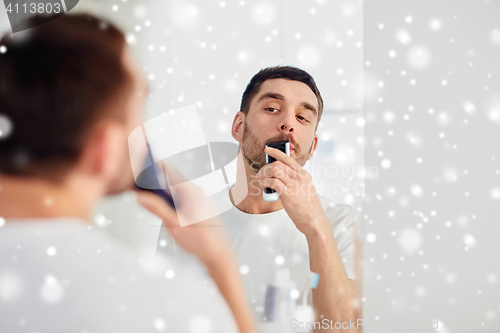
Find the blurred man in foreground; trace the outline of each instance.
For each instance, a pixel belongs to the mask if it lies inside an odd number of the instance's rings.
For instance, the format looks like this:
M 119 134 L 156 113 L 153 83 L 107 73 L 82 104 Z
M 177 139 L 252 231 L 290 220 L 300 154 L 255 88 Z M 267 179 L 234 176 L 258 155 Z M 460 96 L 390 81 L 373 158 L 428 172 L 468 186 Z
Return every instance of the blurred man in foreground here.
M 145 207 L 165 220 L 176 241 L 205 265 L 212 279 L 206 277 L 195 266 L 173 266 L 170 257 L 160 257 L 152 264 L 141 264 L 129 250 L 89 224 L 94 204 L 105 195 L 118 193 L 132 187 L 133 179 L 127 152 L 127 136 L 142 122 L 142 105 L 147 93 L 147 85 L 128 55 L 123 34 L 111 24 L 89 15 L 67 14 L 21 33 L 5 36 L 0 43 L 5 52 L 0 55 L 0 115 L 4 124 L 0 139 L 0 332 L 34 331 L 49 332 L 142 332 L 157 331 L 180 332 L 254 332 L 254 326 L 242 289 L 234 258 L 221 228 L 179 228 L 176 212 L 152 193 L 138 193 L 138 200 Z M 190 193 L 179 193 L 190 197 L 198 195 L 200 190 L 193 186 Z M 187 204 L 178 214 L 189 214 L 193 208 Z M 174 169 L 167 172 L 172 179 L 181 177 Z M 48 19 L 39 16 L 32 19 L 38 24 Z

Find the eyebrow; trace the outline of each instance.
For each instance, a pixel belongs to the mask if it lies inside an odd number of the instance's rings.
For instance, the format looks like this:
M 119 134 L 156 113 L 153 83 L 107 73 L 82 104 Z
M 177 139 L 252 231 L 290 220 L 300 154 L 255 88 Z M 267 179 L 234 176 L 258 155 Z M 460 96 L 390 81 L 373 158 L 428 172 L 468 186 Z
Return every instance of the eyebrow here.
M 257 102 L 259 102 L 263 100 L 268 98 L 282 100 L 284 101 L 285 99 L 283 95 L 276 93 L 266 93 L 259 97 L 259 98 Z
M 256 101 L 258 102 L 262 101 L 262 100 L 270 98 L 271 99 L 276 99 L 284 101 L 285 99 L 283 95 L 276 93 L 266 93 L 259 97 L 260 98 Z M 302 101 L 301 106 L 311 111 L 315 114 L 317 115 L 317 111 L 315 107 L 309 103 L 305 102 L 303 102 Z
M 317 111 L 315 107 L 310 104 L 306 102 L 302 102 L 304 103 L 301 103 L 301 107 L 302 106 L 307 109 L 311 111 L 315 114 L 317 114 Z

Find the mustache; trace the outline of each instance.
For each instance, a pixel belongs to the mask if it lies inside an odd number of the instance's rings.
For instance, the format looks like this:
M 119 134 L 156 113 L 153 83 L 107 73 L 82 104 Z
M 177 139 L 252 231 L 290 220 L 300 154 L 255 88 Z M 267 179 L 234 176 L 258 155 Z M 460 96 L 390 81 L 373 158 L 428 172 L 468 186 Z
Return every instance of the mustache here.
M 272 142 L 280 141 L 284 141 L 286 140 L 290 142 L 293 146 L 296 151 L 299 152 L 300 150 L 300 148 L 294 140 L 290 137 L 283 135 L 279 135 L 277 136 L 272 138 L 265 141 L 263 149 L 264 149 L 266 144 Z

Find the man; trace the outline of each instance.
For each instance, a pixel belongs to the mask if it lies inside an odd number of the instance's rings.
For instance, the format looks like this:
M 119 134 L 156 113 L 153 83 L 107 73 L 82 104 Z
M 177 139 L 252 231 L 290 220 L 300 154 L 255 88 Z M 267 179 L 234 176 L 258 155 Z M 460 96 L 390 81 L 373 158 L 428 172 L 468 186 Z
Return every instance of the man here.
M 319 273 L 319 284 L 313 291 L 313 305 L 317 320 L 326 319 L 334 323 L 355 322 L 360 317 L 359 284 L 360 276 L 355 274 L 355 259 L 361 250 L 350 206 L 336 204 L 316 193 L 311 177 L 302 167 L 313 155 L 318 145 L 318 135 L 315 133 L 323 111 L 323 100 L 313 78 L 303 70 L 287 66 L 264 68 L 252 78 L 243 95 L 240 110 L 235 116 L 232 127 L 232 135 L 240 144 L 240 152 L 243 156 L 244 164 L 238 164 L 238 168 L 245 168 L 247 177 L 238 179 L 231 189 L 225 192 L 233 204 L 235 194 L 249 192 L 244 200 L 222 215 L 243 269 L 247 295 L 253 302 L 254 314 L 257 320 L 268 320 L 263 313 L 266 287 L 272 285 L 278 269 L 289 268 L 296 289 L 302 292 L 311 286 L 306 285 L 309 271 Z M 267 142 L 289 140 L 291 148 L 290 157 L 275 148 L 264 148 Z M 265 187 L 272 188 L 280 194 L 280 199 L 274 202 L 263 201 L 262 191 Z M 265 165 L 265 153 L 275 158 L 276 162 Z
M 3 37 L 0 42 L 3 51 L 0 55 L 0 113 L 2 121 L 0 147 L 0 332 L 149 332 L 153 331 L 190 332 L 254 332 L 254 327 L 227 238 L 213 228 L 174 228 L 179 225 L 176 213 L 158 197 L 148 192 L 138 193 L 139 203 L 164 219 L 176 241 L 204 264 L 212 279 L 203 275 L 199 268 L 175 263 L 169 257 L 161 257 L 151 264 L 140 262 L 133 253 L 100 231 L 93 228 L 89 222 L 93 207 L 101 197 L 130 189 L 134 182 L 128 157 L 127 138 L 131 131 L 141 124 L 143 102 L 147 94 L 147 84 L 131 60 L 123 34 L 110 23 L 88 15 L 67 14 L 58 18 L 38 16 L 31 19 L 33 28 L 25 32 Z M 194 186 L 179 195 L 196 196 L 199 190 Z M 189 216 L 191 208 L 186 200 L 186 207 L 177 213 Z M 170 169 L 168 177 L 179 180 L 179 173 Z

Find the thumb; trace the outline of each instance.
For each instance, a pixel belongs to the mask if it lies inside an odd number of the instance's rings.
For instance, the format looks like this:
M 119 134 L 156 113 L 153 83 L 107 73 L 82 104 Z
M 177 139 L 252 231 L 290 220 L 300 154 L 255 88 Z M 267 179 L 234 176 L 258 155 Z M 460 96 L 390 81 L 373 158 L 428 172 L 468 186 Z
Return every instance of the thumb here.
M 136 191 L 137 195 L 137 200 L 142 206 L 155 215 L 161 218 L 167 226 L 178 226 L 180 225 L 176 211 L 172 208 L 159 196 L 153 193 L 146 191 Z
M 162 162 L 163 171 L 168 181 L 168 186 L 175 186 L 175 193 L 177 198 L 179 198 L 180 204 L 181 205 L 188 200 L 195 198 L 201 199 L 201 193 L 204 197 L 204 195 L 201 189 L 196 185 L 192 182 L 187 179 L 180 171 L 171 165 L 166 164 Z M 181 185 L 177 187 L 176 185 Z
M 171 165 L 166 164 L 163 162 L 161 162 L 163 170 L 167 177 L 170 185 L 176 185 L 188 181 L 176 168 Z

